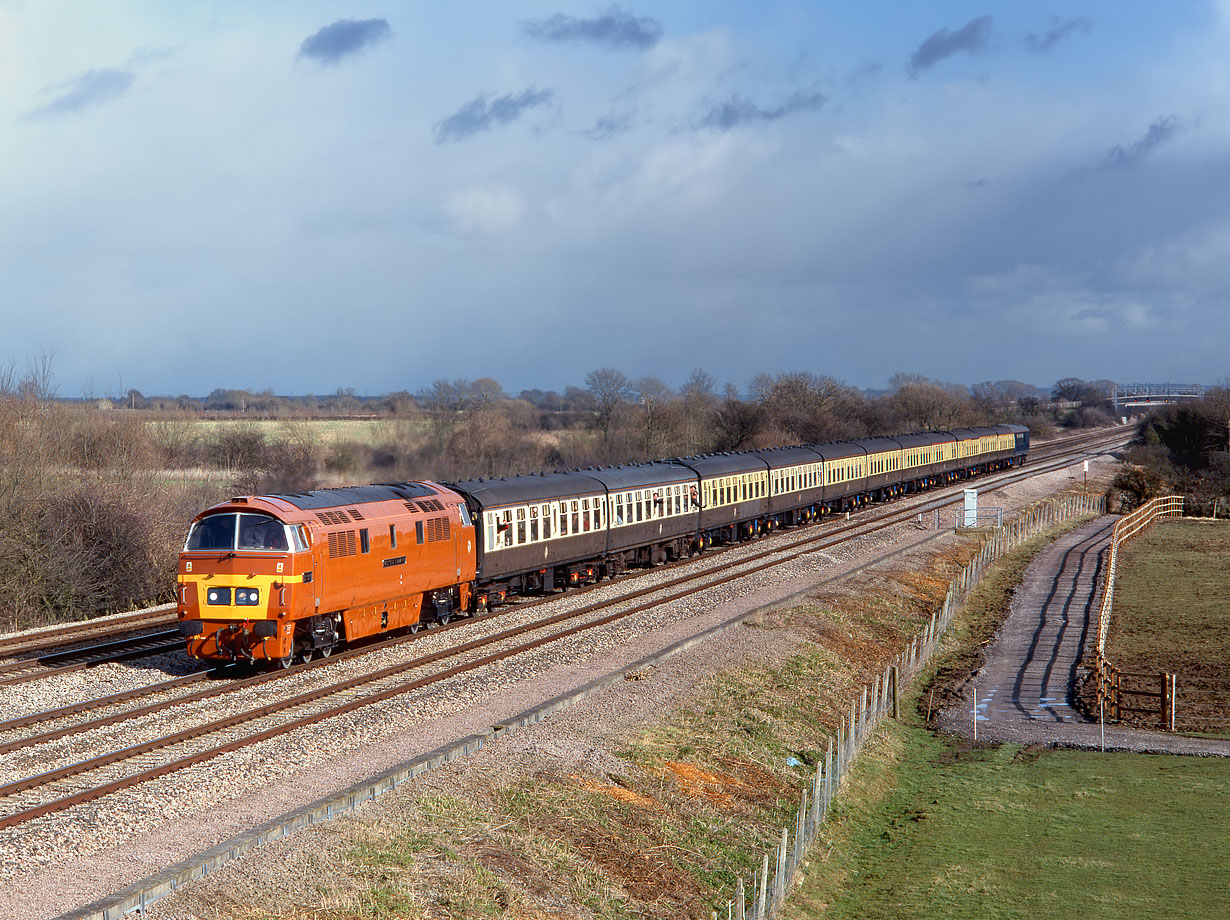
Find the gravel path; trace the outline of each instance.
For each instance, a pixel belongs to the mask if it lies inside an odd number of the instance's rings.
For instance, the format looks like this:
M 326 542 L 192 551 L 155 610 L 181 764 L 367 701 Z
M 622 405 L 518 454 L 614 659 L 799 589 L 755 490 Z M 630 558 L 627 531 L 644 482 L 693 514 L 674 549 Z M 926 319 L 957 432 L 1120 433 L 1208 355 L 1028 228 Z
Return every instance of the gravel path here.
M 1010 614 L 987 651 L 985 664 L 963 696 L 961 705 L 945 710 L 938 719 L 942 728 L 965 735 L 972 734 L 973 689 L 977 691 L 978 740 L 1005 741 L 1061 747 L 1218 756 L 1230 756 L 1230 740 L 1204 739 L 1114 725 L 1104 727 L 1085 718 L 1073 707 L 1078 666 L 1088 642 L 1096 640 L 1098 587 L 1116 516 L 1104 516 L 1063 536 L 1034 558 L 1011 605 Z

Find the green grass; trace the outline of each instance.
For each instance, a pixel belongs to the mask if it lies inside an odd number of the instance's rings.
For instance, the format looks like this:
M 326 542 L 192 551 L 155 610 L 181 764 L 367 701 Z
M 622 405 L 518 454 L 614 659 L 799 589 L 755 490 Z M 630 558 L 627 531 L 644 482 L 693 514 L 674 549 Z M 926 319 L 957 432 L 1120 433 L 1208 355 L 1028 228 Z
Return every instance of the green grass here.
M 1225 867 L 1230 864 L 1230 761 L 1216 759 L 1023 750 L 1016 746 L 957 750 L 952 743 L 920 728 L 898 723 L 860 759 L 829 828 L 831 849 L 812 855 L 802 887 L 792 896 L 786 918 L 869 918 L 1089 918 L 1230 917 Z
M 1215 670 L 1230 679 L 1230 606 L 1225 602 L 1230 593 L 1230 524 L 1191 520 L 1159 522 L 1121 549 L 1107 656 L 1125 671 L 1162 671 L 1194 674 Z

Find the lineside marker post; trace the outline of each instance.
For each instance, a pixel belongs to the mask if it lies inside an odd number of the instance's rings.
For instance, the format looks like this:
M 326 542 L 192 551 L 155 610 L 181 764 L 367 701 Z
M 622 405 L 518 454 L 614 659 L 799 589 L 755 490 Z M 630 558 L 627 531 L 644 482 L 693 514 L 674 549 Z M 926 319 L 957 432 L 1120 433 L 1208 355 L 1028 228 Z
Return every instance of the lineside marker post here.
M 975 687 L 973 690 L 973 740 L 977 742 L 977 692 Z

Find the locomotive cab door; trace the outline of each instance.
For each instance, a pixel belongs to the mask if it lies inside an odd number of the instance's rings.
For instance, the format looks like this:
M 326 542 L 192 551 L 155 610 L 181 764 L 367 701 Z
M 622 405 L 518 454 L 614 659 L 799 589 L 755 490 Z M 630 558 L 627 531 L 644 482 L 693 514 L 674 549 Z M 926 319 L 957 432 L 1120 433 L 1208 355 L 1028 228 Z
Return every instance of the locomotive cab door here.
M 323 592 L 321 581 L 322 574 L 325 570 L 324 561 L 324 555 L 327 543 L 314 539 L 309 528 L 304 528 L 307 533 L 311 555 L 311 568 L 304 573 L 305 587 L 309 588 L 307 595 L 311 609 L 306 614 L 310 616 L 321 613 L 321 600 Z

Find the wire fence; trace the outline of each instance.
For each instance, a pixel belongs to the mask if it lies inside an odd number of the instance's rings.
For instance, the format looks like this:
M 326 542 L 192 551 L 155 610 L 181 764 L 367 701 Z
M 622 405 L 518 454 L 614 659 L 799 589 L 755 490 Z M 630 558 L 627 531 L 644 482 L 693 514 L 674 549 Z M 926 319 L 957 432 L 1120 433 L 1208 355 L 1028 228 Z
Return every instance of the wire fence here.
M 951 582 L 943 602 L 924 628 L 852 702 L 843 715 L 835 737 L 830 737 L 824 760 L 800 796 L 800 804 L 792 826 L 782 828 L 779 843 L 763 852 L 760 866 L 748 884 L 740 875 L 722 910 L 713 910 L 712 920 L 768 920 L 778 915 L 804 856 L 814 844 L 828 811 L 859 751 L 885 716 L 899 716 L 901 689 L 909 685 L 934 654 L 941 639 L 971 591 L 998 559 L 1032 538 L 1067 521 L 1105 514 L 1106 504 L 1104 495 L 1070 494 L 1032 505 L 1005 525 L 986 533 L 978 552 Z

